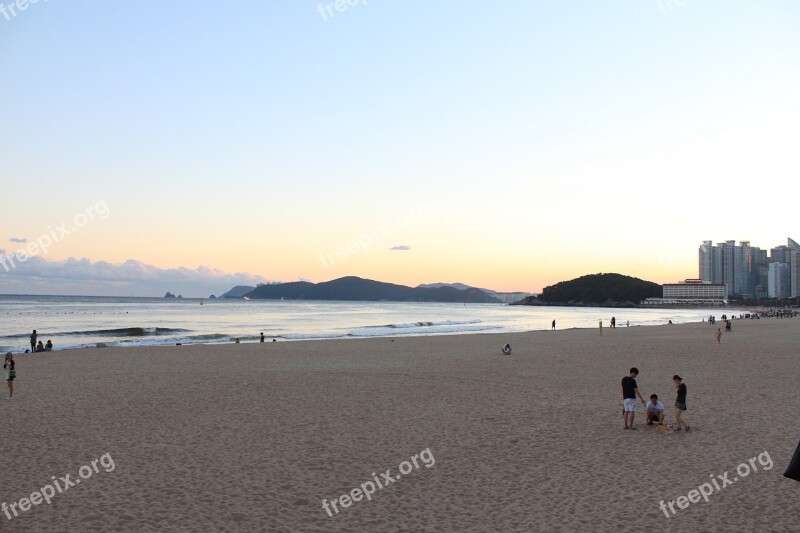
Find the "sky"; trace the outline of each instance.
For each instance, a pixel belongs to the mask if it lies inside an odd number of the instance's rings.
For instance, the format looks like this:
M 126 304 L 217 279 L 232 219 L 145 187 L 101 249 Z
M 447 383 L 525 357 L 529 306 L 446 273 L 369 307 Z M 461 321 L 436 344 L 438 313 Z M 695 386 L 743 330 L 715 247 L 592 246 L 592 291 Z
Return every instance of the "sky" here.
M 791 185 L 798 179 L 797 132 L 800 117 L 800 3 L 792 0 L 482 1 L 303 0 L 214 2 L 199 0 L 152 1 L 0 0 L 0 251 L 0 293 L 160 296 L 165 290 L 197 297 L 263 281 L 325 281 L 349 275 L 408 285 L 456 281 L 497 290 L 539 292 L 544 286 L 586 274 L 616 272 L 662 283 L 697 277 L 701 241 L 749 240 L 753 246 L 772 248 L 800 235 Z

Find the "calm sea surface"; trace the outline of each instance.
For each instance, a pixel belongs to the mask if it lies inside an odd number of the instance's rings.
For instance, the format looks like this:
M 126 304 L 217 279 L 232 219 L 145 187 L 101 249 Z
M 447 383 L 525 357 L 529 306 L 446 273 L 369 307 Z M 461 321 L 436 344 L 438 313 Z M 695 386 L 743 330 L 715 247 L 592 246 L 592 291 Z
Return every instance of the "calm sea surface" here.
M 0 351 L 22 351 L 29 346 L 29 336 L 34 328 L 42 341 L 52 340 L 57 349 L 112 346 L 171 345 L 178 343 L 229 343 L 240 337 L 241 342 L 257 342 L 262 330 L 268 339 L 288 340 L 411 335 L 432 335 L 495 332 L 513 332 L 550 329 L 551 320 L 556 319 L 558 329 L 596 327 L 601 319 L 607 327 L 611 317 L 616 317 L 617 325 L 623 328 L 628 320 L 631 326 L 693 322 L 713 314 L 718 317 L 731 310 L 620 309 L 555 307 L 546 308 L 492 304 L 297 301 L 245 300 L 206 300 L 202 306 L 198 299 L 169 300 L 161 298 L 133 298 L 0 295 Z

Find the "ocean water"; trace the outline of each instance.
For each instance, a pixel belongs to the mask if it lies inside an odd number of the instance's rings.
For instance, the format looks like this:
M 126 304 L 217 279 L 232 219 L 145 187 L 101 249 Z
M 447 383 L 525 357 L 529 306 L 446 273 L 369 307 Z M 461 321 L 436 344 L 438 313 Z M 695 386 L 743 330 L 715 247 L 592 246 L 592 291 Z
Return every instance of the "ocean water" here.
M 0 295 L 0 351 L 23 351 L 28 348 L 31 331 L 36 328 L 41 341 L 52 340 L 56 350 L 89 347 L 190 344 L 195 343 L 229 343 L 238 338 L 243 342 L 258 342 L 262 330 L 269 342 L 274 338 L 280 341 L 310 339 L 353 338 L 527 331 L 549 329 L 553 319 L 557 319 L 557 328 L 596 328 L 600 319 L 607 327 L 613 315 L 619 327 L 648 325 L 699 321 L 711 314 L 719 316 L 731 310 L 709 309 L 627 309 L 511 306 L 499 304 L 466 304 L 440 303 L 241 300 L 205 300 L 202 306 L 199 299 L 170 300 L 161 298 L 40 296 Z

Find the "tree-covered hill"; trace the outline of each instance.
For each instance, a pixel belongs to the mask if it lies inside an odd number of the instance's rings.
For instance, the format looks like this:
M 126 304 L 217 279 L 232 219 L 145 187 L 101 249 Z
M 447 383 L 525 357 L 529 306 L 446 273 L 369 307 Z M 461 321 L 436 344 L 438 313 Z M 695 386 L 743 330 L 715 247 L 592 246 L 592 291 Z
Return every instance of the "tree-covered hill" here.
M 613 273 L 601 274 L 583 276 L 572 280 L 560 282 L 554 285 L 545 287 L 539 297 L 526 299 L 522 304 L 572 304 L 597 305 L 609 303 L 625 303 L 638 304 L 647 298 L 662 296 L 662 285 L 632 277 Z

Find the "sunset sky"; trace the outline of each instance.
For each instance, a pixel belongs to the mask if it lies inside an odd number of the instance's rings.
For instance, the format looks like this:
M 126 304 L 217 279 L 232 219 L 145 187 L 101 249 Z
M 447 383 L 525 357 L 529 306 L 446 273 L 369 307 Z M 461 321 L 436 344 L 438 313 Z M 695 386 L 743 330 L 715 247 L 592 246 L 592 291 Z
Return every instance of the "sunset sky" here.
M 745 240 L 766 249 L 799 237 L 796 202 L 800 105 L 800 3 L 790 0 L 739 2 L 704 0 L 501 2 L 352 0 L 338 4 L 302 0 L 229 2 L 43 0 L 9 12 L 10 0 L 0 0 L 7 7 L 0 14 L 0 248 L 6 257 L 37 242 L 52 245 L 0 273 L 0 293 L 162 295 L 165 288 L 193 297 L 223 291 L 240 282 L 326 280 L 351 275 L 410 285 L 444 280 L 500 290 L 540 291 L 546 285 L 593 272 L 618 272 L 662 283 L 697 276 L 697 249 L 703 240 Z

